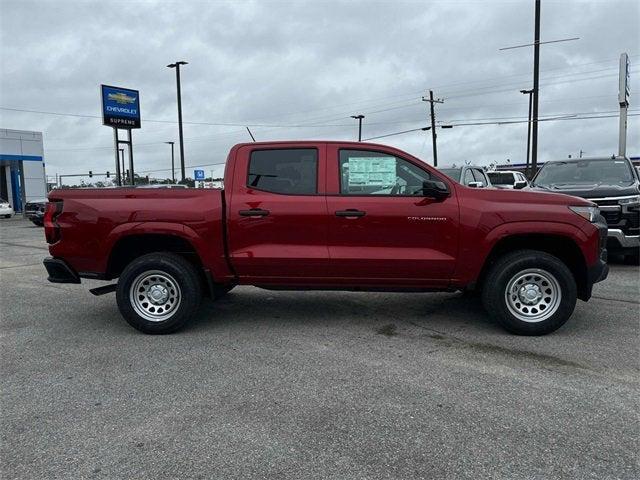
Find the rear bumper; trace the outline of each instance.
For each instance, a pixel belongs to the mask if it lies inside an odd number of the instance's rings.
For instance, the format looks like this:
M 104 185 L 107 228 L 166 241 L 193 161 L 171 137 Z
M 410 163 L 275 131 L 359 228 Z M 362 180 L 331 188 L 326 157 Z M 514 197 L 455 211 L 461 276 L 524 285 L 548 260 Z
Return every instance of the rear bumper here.
M 72 283 L 77 284 L 81 283 L 78 273 L 74 271 L 72 267 L 67 264 L 64 260 L 55 258 L 47 257 L 43 262 L 48 274 L 48 281 L 55 283 Z

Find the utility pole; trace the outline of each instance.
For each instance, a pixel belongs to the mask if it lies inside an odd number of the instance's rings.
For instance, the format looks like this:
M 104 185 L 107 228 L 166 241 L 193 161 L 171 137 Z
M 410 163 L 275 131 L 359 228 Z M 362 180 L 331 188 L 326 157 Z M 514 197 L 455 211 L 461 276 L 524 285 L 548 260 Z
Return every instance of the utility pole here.
M 422 101 L 430 102 L 430 109 L 431 131 L 432 135 L 433 157 L 433 166 L 437 168 L 437 147 L 436 140 L 437 136 L 436 131 L 435 118 L 434 103 L 444 103 L 444 100 L 440 99 L 434 99 L 432 90 L 429 90 L 429 99 L 423 96 Z
M 538 129 L 539 95 L 539 71 L 540 49 L 540 44 L 556 43 L 570 41 L 579 40 L 579 37 L 575 37 L 545 41 L 543 42 L 540 41 L 540 20 L 541 0 L 535 0 L 534 39 L 534 44 L 528 44 L 518 45 L 500 48 L 499 50 L 507 50 L 533 46 L 534 50 L 533 90 L 533 100 L 531 126 L 532 130 L 531 161 L 531 175 L 535 175 L 537 168 L 538 144 Z
M 523 94 L 528 94 L 529 96 L 528 121 L 527 126 L 528 126 L 527 139 L 527 152 L 526 157 L 525 176 L 530 179 L 530 162 L 531 140 L 531 133 L 532 111 L 532 96 L 533 90 L 531 89 L 529 90 L 519 90 Z
M 537 171 L 538 137 L 538 128 L 539 84 L 539 66 L 540 32 L 540 0 L 535 0 L 535 16 L 534 39 L 534 61 L 533 96 L 532 125 L 532 151 L 531 149 L 532 177 Z
M 168 144 L 171 146 L 171 166 L 172 164 L 171 171 L 172 183 L 176 184 L 175 183 L 175 175 L 174 156 L 174 143 L 176 143 L 172 141 L 168 141 L 163 143 Z
M 178 61 L 174 63 L 166 66 L 169 68 L 176 68 L 177 101 L 178 111 L 179 138 L 179 142 L 181 162 L 181 178 L 184 183 L 186 175 L 185 172 L 185 163 L 184 154 L 183 133 L 182 116 L 181 95 L 181 89 L 180 70 L 180 66 L 188 64 L 188 62 L 184 61 Z
M 358 142 L 361 142 L 362 136 L 362 121 L 365 117 L 364 115 L 360 114 L 356 115 L 352 115 L 351 118 L 359 120 L 358 121 L 358 125 L 359 123 L 358 130 Z

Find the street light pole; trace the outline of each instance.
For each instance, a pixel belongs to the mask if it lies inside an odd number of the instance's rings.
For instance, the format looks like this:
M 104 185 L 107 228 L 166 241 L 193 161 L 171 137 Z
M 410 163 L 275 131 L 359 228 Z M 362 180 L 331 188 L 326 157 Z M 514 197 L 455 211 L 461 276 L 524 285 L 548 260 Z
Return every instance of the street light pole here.
M 122 177 L 121 183 L 124 185 L 126 184 L 125 174 L 126 168 L 125 170 L 125 166 L 124 149 L 120 148 L 119 148 L 121 163 L 122 161 L 122 166 L 120 170 Z
M 358 125 L 359 123 L 358 130 L 358 142 L 361 142 L 362 136 L 362 121 L 365 117 L 364 115 L 360 114 L 356 115 L 352 115 L 351 118 L 359 120 L 358 121 Z
M 171 165 L 172 165 L 171 169 L 172 175 L 171 173 L 172 179 L 172 181 L 175 185 L 175 176 L 174 157 L 174 143 L 176 143 L 172 141 L 168 141 L 163 143 L 168 144 L 171 146 Z
M 533 90 L 532 89 L 528 90 L 520 90 L 521 93 L 529 95 L 528 121 L 527 126 L 528 126 L 527 139 L 527 149 L 525 169 L 525 176 L 529 178 L 530 161 L 531 139 L 531 133 L 532 111 L 532 96 Z
M 182 117 L 181 94 L 180 66 L 188 64 L 188 62 L 184 61 L 178 61 L 174 63 L 166 66 L 169 68 L 176 68 L 177 101 L 178 111 L 179 139 L 181 167 L 181 178 L 184 183 L 185 179 L 185 162 L 184 155 L 183 132 Z

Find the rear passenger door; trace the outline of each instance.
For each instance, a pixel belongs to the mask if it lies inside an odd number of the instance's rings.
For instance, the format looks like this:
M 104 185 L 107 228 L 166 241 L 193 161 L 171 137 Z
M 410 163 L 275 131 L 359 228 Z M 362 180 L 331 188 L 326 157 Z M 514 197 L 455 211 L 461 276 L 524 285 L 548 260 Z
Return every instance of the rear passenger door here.
M 327 216 L 326 199 L 324 195 L 325 148 L 323 144 L 307 144 L 302 143 L 289 146 L 243 146 L 236 153 L 232 186 L 226 186 L 227 203 L 229 254 L 236 273 L 240 277 L 262 283 L 286 283 L 288 279 L 322 277 L 326 272 L 329 255 L 327 245 Z

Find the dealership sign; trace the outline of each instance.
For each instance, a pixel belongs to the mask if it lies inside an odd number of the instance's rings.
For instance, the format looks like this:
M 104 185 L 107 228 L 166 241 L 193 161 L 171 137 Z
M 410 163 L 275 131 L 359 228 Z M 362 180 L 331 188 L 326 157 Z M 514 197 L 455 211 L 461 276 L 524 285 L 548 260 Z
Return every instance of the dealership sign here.
M 197 180 L 204 180 L 205 178 L 205 174 L 204 170 L 194 170 L 194 179 Z
M 104 85 L 101 85 L 102 107 L 103 124 L 117 128 L 128 129 L 141 128 L 140 112 L 139 91 L 123 88 Z

